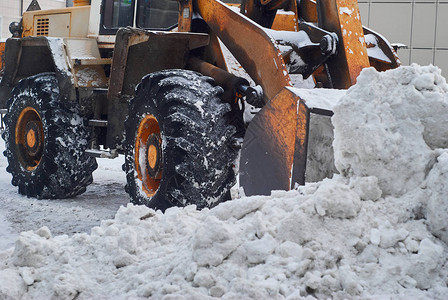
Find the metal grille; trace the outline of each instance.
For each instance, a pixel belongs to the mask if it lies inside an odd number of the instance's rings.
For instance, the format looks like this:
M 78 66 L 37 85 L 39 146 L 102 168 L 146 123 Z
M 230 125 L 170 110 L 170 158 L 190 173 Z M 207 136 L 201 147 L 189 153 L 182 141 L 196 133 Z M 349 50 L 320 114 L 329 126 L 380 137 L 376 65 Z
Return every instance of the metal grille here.
M 37 19 L 36 34 L 38 36 L 48 36 L 49 28 L 49 18 L 39 18 Z

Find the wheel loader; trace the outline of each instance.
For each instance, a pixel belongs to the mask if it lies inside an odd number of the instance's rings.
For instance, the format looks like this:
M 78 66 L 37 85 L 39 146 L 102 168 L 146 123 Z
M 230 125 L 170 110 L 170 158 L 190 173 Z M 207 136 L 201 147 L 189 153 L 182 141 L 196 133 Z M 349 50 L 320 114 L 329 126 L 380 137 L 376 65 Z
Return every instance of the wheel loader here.
M 362 26 L 356 0 L 245 0 L 226 3 L 215 0 L 75 0 L 73 7 L 43 11 L 34 0 L 20 22 L 11 24 L 12 37 L 6 40 L 3 75 L 0 87 L 0 108 L 6 109 L 4 138 L 6 145 L 7 171 L 12 174 L 12 182 L 24 196 L 42 198 L 60 198 L 73 197 L 84 192 L 97 165 L 95 158 L 125 156 L 126 190 L 132 202 L 163 210 L 169 207 L 195 204 L 198 208 L 211 207 L 230 198 L 229 191 L 238 179 L 240 191 L 246 195 L 268 194 L 273 190 L 288 190 L 307 181 L 315 181 L 334 174 L 331 149 L 332 129 L 330 119 L 334 104 L 356 80 L 362 68 L 371 67 L 382 70 L 398 67 L 400 63 L 392 47 L 380 34 Z M 237 76 L 228 70 L 229 56 L 236 60 L 247 76 Z M 257 108 L 259 112 L 251 119 L 244 117 L 248 107 Z M 300 88 L 306 81 L 309 88 Z

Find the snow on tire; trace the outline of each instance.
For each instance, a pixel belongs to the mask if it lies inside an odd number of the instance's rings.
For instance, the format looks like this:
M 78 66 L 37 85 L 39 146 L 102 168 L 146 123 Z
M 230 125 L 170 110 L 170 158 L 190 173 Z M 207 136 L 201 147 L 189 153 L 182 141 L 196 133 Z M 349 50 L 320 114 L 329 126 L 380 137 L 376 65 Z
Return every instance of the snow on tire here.
M 230 106 L 222 102 L 218 97 L 223 91 L 211 78 L 192 71 L 184 70 L 166 70 L 147 75 L 137 87 L 135 98 L 130 102 L 128 119 L 126 120 L 125 163 L 124 167 L 127 177 L 126 191 L 130 194 L 132 202 L 163 210 L 172 206 L 184 206 L 190 204 L 196 204 L 198 208 L 210 207 L 226 200 L 228 192 L 235 182 L 233 166 L 238 152 L 230 146 L 235 133 L 235 128 L 227 124 L 226 117 L 230 110 Z
M 19 193 L 31 197 L 52 199 L 72 197 L 81 194 L 92 181 L 92 173 L 97 167 L 96 160 L 85 154 L 88 132 L 83 120 L 78 112 L 77 103 L 64 103 L 59 100 L 59 89 L 57 79 L 53 73 L 43 73 L 26 78 L 20 81 L 12 92 L 12 96 L 8 101 L 8 111 L 4 119 L 6 128 L 2 136 L 5 141 L 6 147 L 4 154 L 8 160 L 7 171 L 12 174 L 12 184 L 18 187 Z

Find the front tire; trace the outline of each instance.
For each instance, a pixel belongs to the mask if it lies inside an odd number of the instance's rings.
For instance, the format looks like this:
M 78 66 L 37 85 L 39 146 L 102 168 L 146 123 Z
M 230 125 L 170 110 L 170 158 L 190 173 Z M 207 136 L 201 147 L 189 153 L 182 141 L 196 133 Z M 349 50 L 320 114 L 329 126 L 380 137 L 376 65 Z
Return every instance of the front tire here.
M 5 116 L 5 131 L 2 136 L 5 141 L 6 147 L 4 154 L 8 160 L 7 171 L 12 174 L 12 184 L 18 187 L 19 193 L 31 197 L 52 199 L 57 198 L 68 198 L 81 194 L 92 181 L 92 173 L 97 167 L 95 159 L 85 154 L 88 132 L 78 111 L 76 104 L 62 103 L 59 99 L 59 90 L 57 80 L 53 73 L 43 73 L 21 80 L 12 92 L 12 96 L 8 102 L 8 112 Z
M 238 152 L 230 146 L 235 133 L 235 128 L 227 124 L 226 117 L 230 110 L 230 106 L 221 102 L 219 96 L 222 92 L 222 88 L 215 86 L 212 79 L 192 71 L 182 70 L 166 70 L 150 74 L 144 78 L 137 88 L 135 99 L 130 102 L 128 119 L 126 120 L 125 163 L 124 167 L 127 177 L 126 190 L 135 204 L 143 204 L 156 209 L 164 210 L 169 207 L 195 204 L 198 208 L 211 207 L 227 199 L 228 192 L 235 182 L 233 166 Z

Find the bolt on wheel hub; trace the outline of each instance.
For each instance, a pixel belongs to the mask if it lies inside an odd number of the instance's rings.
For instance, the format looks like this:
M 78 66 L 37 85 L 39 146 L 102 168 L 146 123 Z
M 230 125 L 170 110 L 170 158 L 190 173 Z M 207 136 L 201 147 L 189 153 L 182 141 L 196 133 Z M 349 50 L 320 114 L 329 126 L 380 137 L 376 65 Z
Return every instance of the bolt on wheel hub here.
M 43 144 L 42 143 L 43 138 L 41 136 L 41 124 L 35 121 L 32 120 L 27 123 L 25 130 L 25 139 L 26 141 L 25 146 L 27 151 L 30 156 L 36 157 L 41 152 Z
M 155 179 L 158 177 L 159 173 L 161 170 L 161 166 L 160 162 L 161 158 L 161 152 L 160 141 L 158 135 L 154 134 L 151 134 L 148 139 L 147 142 L 147 166 L 148 172 L 150 177 Z

